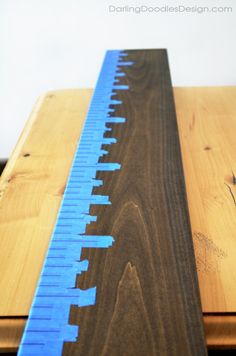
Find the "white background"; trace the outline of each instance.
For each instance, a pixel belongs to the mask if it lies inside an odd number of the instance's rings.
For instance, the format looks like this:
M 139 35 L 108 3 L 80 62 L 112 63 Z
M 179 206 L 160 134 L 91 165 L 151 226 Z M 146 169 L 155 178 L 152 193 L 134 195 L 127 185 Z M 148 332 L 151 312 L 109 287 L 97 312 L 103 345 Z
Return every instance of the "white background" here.
M 142 0 L 18 0 L 0 0 L 0 158 L 9 156 L 38 96 L 49 90 L 67 88 L 94 87 L 106 48 L 107 49 L 142 48 L 168 48 L 173 85 L 178 86 L 197 86 L 236 85 L 236 5 L 235 0 Z M 147 13 L 137 14 L 129 12 L 109 12 L 109 5 L 120 6 L 137 6 L 142 5 L 153 6 L 176 5 L 221 6 L 233 6 L 233 13 Z

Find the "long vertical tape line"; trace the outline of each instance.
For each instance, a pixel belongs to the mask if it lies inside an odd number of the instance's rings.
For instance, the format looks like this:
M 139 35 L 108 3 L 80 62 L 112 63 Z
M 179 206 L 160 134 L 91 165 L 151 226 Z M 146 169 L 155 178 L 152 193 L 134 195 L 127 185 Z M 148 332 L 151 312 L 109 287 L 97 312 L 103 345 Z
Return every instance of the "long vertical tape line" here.
M 90 205 L 95 204 L 111 204 L 108 196 L 92 195 L 93 187 L 101 186 L 104 182 L 96 179 L 96 172 L 101 171 L 112 171 L 121 169 L 120 163 L 99 163 L 99 158 L 109 152 L 102 149 L 102 144 L 116 144 L 116 138 L 104 138 L 104 133 L 112 129 L 106 128 L 106 123 L 125 123 L 125 118 L 109 116 L 116 109 L 111 109 L 109 105 L 117 105 L 123 102 L 112 99 L 117 90 L 129 90 L 128 86 L 119 85 L 119 77 L 125 75 L 122 71 L 122 66 L 130 66 L 134 62 L 124 61 L 126 54 L 122 51 L 107 51 L 82 132 L 75 155 L 50 244 L 29 316 L 19 350 L 18 355 L 23 356 L 29 355 L 34 356 L 40 355 L 53 356 L 62 355 L 63 342 L 75 342 L 79 336 L 79 326 L 68 324 L 70 309 L 72 304 L 80 307 L 94 305 L 96 301 L 96 287 L 85 290 L 75 289 L 76 275 L 87 271 L 89 264 L 88 260 L 80 260 L 82 248 L 108 248 L 112 245 L 114 240 L 112 236 L 96 236 L 86 235 L 86 225 L 92 221 L 96 221 L 96 216 L 89 215 Z

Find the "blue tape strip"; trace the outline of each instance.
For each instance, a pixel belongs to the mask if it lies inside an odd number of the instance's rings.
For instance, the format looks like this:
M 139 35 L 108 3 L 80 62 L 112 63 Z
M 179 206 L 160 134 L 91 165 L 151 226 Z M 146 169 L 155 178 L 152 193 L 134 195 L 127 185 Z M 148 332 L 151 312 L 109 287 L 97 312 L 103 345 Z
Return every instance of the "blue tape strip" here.
M 117 90 L 129 90 L 128 86 L 119 84 L 119 78 L 125 75 L 121 68 L 125 66 L 131 66 L 133 62 L 125 61 L 126 53 L 119 51 L 107 51 L 104 61 L 79 143 L 76 151 L 59 213 L 36 292 L 18 354 L 20 356 L 35 356 L 40 355 L 53 356 L 62 355 L 63 342 L 76 342 L 78 335 L 79 327 L 75 325 L 69 325 L 68 322 L 71 305 L 84 306 L 94 305 L 96 301 L 96 287 L 85 290 L 75 288 L 76 275 L 87 271 L 90 263 L 86 260 L 80 260 L 82 248 L 110 248 L 114 241 L 113 236 L 95 236 L 85 235 L 86 225 L 92 221 L 96 221 L 96 216 L 89 215 L 91 204 L 111 204 L 108 196 L 92 195 L 93 187 L 101 186 L 104 182 L 96 179 L 96 172 L 101 171 L 115 171 L 122 167 L 117 163 L 99 163 L 99 158 L 109 152 L 101 148 L 103 144 L 110 145 L 118 141 L 114 138 L 104 138 L 104 132 L 112 130 L 106 127 L 106 123 L 124 123 L 127 119 L 120 117 L 112 117 L 108 115 L 116 110 L 108 106 L 123 104 L 118 100 L 112 99 Z

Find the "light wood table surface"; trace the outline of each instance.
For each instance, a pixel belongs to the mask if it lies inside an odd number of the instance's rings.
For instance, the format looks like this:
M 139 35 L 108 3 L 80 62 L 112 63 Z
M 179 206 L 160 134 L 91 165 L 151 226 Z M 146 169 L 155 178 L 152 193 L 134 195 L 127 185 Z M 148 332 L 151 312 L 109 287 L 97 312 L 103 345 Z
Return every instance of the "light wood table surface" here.
M 27 317 L 50 239 L 74 154 L 92 93 L 92 89 L 77 89 L 51 92 L 39 99 L 31 115 L 0 180 L 0 352 L 9 352 L 17 349 Z M 236 130 L 236 87 L 214 87 L 210 88 L 174 88 L 176 106 L 191 222 L 206 333 L 208 347 L 236 347 L 236 199 L 236 181 L 233 177 L 236 172 L 236 141 L 234 137 Z

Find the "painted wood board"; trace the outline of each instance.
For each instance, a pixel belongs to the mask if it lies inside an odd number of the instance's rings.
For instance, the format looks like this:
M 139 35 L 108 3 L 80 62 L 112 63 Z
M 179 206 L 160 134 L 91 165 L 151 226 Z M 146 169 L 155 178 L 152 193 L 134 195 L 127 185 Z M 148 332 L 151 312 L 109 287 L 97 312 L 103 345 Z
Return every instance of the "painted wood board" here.
M 205 355 L 205 345 L 197 277 L 187 205 L 185 197 L 185 188 L 175 110 L 166 51 L 162 50 L 139 50 L 124 52 L 128 54 L 126 61 L 134 62 L 133 66 L 122 68 L 126 75 L 120 79 L 120 84 L 130 86 L 127 92 L 120 91 L 113 98 L 122 101 L 121 105 L 115 107 L 114 116 L 127 118 L 126 124 L 107 124 L 113 129 L 105 137 L 116 137 L 118 143 L 106 148 L 110 153 L 99 160 L 103 162 L 117 162 L 121 164 L 120 172 L 98 172 L 97 177 L 105 183 L 100 187 L 94 189 L 94 194 L 110 196 L 111 206 L 92 205 L 90 214 L 97 216 L 97 221 L 88 225 L 86 231 L 87 235 L 111 235 L 116 240 L 110 249 L 83 249 L 82 258 L 89 260 L 89 270 L 78 277 L 76 287 L 83 290 L 97 286 L 96 305 L 82 308 L 72 307 L 70 323 L 79 325 L 79 333 L 78 342 L 65 343 L 63 355 L 168 355 Z
M 47 94 L 35 110 L 19 141 L 16 149 L 5 170 L 4 175 L 1 179 L 1 186 L 2 196 L 8 189 L 8 185 L 7 178 L 15 174 L 15 160 L 19 161 L 17 167 L 23 163 L 22 152 L 35 151 L 40 147 L 39 143 L 46 132 L 50 132 L 53 141 L 58 129 L 49 131 L 53 125 L 60 124 L 55 119 L 56 114 L 52 114 L 53 110 L 58 113 L 60 107 L 64 106 L 63 115 L 64 119 L 68 124 L 68 115 L 69 105 L 73 107 L 72 112 L 77 111 L 77 116 L 84 107 L 84 117 L 86 113 L 85 107 L 89 102 L 92 90 L 81 90 L 76 89 L 49 93 L 50 99 Z M 224 87 L 212 88 L 174 88 L 175 98 L 179 128 L 181 123 L 186 126 L 186 134 L 189 135 L 190 130 L 187 131 L 192 115 L 198 113 L 198 119 L 201 119 L 201 126 L 209 137 L 213 130 L 207 128 L 210 119 L 216 118 L 225 122 L 229 126 L 228 133 L 233 124 L 235 115 L 235 109 L 236 87 Z M 232 325 L 232 315 L 220 315 L 221 322 L 219 323 L 216 315 L 210 316 L 211 323 L 207 322 L 207 315 L 204 319 L 206 330 L 207 344 L 218 347 L 224 345 L 236 345 L 236 340 Z M 201 214 L 198 218 L 198 204 L 191 204 L 189 197 L 192 188 L 192 196 L 196 189 L 194 184 L 188 181 L 187 167 L 188 149 L 181 138 L 181 144 L 190 212 L 191 224 L 194 229 L 200 230 L 201 224 L 198 224 L 200 218 L 207 221 L 207 225 L 213 229 L 217 230 L 217 220 L 210 225 L 209 214 Z M 33 265 L 27 269 L 33 284 L 36 285 L 43 261 L 45 251 L 40 251 L 42 245 L 38 245 L 36 253 L 40 254 L 41 260 L 38 258 L 32 261 Z M 219 296 L 224 292 L 221 281 L 221 288 L 214 289 L 214 285 L 208 292 L 213 294 L 210 299 L 215 298 L 214 304 L 217 308 L 210 305 L 210 311 L 224 310 L 225 304 L 219 304 L 225 299 Z M 25 307 L 17 311 L 18 315 L 27 315 L 29 310 L 33 293 L 33 288 L 31 289 L 29 283 L 28 290 L 31 294 L 30 298 L 27 293 L 21 295 L 20 300 Z M 38 136 L 31 140 L 27 150 L 24 146 L 26 139 L 32 135 L 31 129 L 33 120 L 34 121 L 39 113 L 40 115 L 37 120 L 38 124 L 37 128 L 38 132 Z M 53 194 L 57 194 L 59 184 L 62 188 L 66 181 L 66 174 L 68 174 L 70 162 L 68 162 L 66 168 L 68 172 L 64 175 L 60 173 L 58 185 L 55 185 Z M 205 307 L 203 296 L 203 291 L 209 278 L 204 279 L 204 273 L 199 279 L 201 295 L 204 312 L 208 311 Z M 17 188 L 18 180 L 14 180 L 10 183 L 15 186 L 18 191 L 18 198 L 22 202 L 16 206 L 26 211 L 27 206 L 24 204 L 24 200 Z M 42 113 L 50 105 L 50 116 L 47 116 L 48 126 L 48 130 L 42 130 L 46 120 L 41 120 Z M 57 210 L 60 204 L 61 198 L 59 195 L 56 209 L 52 209 L 47 213 L 50 214 L 51 226 L 53 226 L 55 219 Z M 70 141 L 75 148 L 77 138 L 74 136 L 69 124 L 67 128 L 68 139 L 62 142 Z M 201 141 L 195 140 L 192 150 L 200 153 L 203 147 Z M 50 157 L 49 150 L 45 144 L 41 159 L 48 160 Z M 71 157 L 64 155 L 63 164 L 68 160 L 72 160 L 73 151 L 70 152 Z M 50 237 L 50 232 L 44 229 L 44 235 L 42 235 L 47 241 Z M 202 248 L 195 243 L 195 252 L 200 255 Z M 17 287 L 12 295 L 14 297 L 15 293 L 20 293 L 21 289 L 14 284 L 12 285 Z M 234 145 L 232 132 L 230 141 L 227 141 L 229 146 Z M 228 291 L 228 297 L 234 292 L 233 283 L 232 286 Z M 207 253 L 206 260 L 210 255 L 210 260 L 215 257 L 213 253 Z M 198 275 L 202 265 L 197 258 L 198 270 Z M 198 189 L 198 201 L 204 198 L 204 194 L 201 196 Z M 215 148 L 214 159 L 217 159 L 217 152 L 221 151 Z M 8 244 L 5 244 L 6 250 L 0 250 L 5 254 L 9 253 L 7 251 Z M 234 268 L 234 263 L 230 272 L 228 272 L 229 280 Z M 225 229 L 224 237 L 227 241 L 227 229 Z M 32 240 L 27 240 L 25 248 L 28 249 L 27 245 Z M 8 294 L 8 289 L 0 289 Z M 4 205 L 9 202 L 4 199 Z M 197 153 L 192 157 L 198 158 Z M 194 159 L 190 166 L 194 166 Z M 41 178 L 38 176 L 38 184 Z M 230 251 L 234 252 L 234 246 Z M 224 278 L 224 274 L 221 274 L 221 278 Z M 39 167 L 35 165 L 36 171 Z M 228 210 L 224 209 L 226 215 Z M 15 308 L 14 303 L 10 304 Z M 225 116 L 229 117 L 225 121 Z M 5 271 L 10 271 L 10 269 L 5 269 Z M 231 300 L 235 300 L 234 295 Z M 234 305 L 232 310 L 235 311 Z M 26 272 L 25 268 L 22 272 Z M 42 106 L 41 110 L 38 109 Z M 196 180 L 193 181 L 197 184 Z

